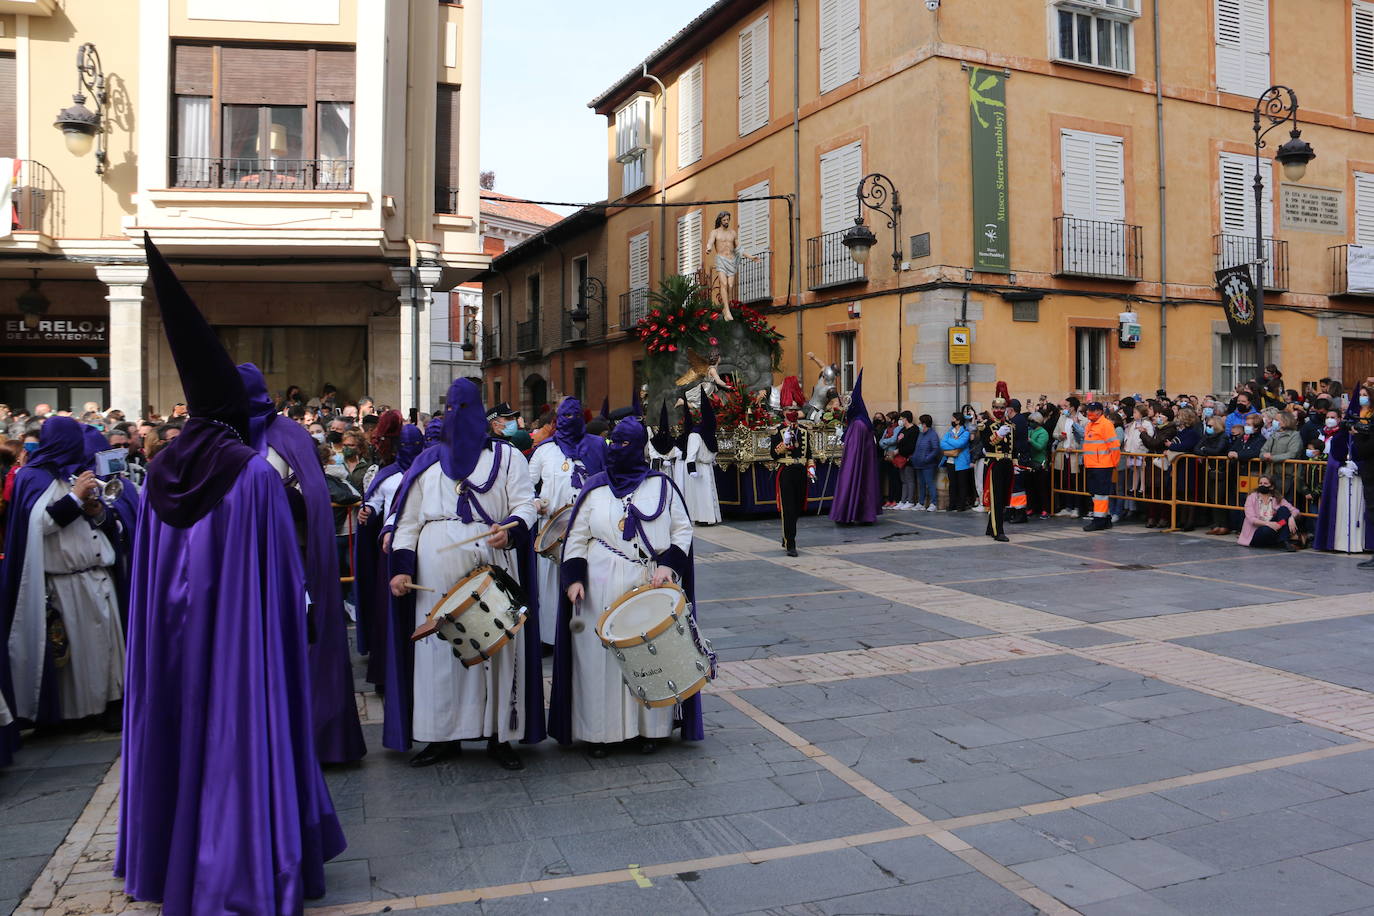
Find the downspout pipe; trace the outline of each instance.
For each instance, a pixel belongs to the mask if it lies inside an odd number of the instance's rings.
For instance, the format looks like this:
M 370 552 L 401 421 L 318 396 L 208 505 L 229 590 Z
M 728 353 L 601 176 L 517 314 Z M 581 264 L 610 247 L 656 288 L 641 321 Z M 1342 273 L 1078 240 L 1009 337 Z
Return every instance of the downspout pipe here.
M 647 71 L 647 62 L 642 62 L 641 67 L 643 77 L 653 81 L 659 88 L 659 100 L 661 127 L 660 149 L 661 169 L 659 179 L 661 191 L 660 200 L 665 206 L 660 208 L 659 250 L 660 254 L 660 282 L 668 277 L 666 265 L 667 241 L 667 216 L 666 199 L 667 177 L 667 131 L 668 127 L 666 87 L 660 79 Z
M 793 156 L 795 209 L 793 213 L 793 225 L 788 229 L 795 234 L 796 243 L 794 249 L 793 264 L 796 299 L 792 304 L 796 307 L 796 348 L 799 378 L 803 377 L 805 368 L 803 355 L 806 351 L 804 343 L 804 330 L 801 303 L 804 288 L 802 284 L 801 204 L 800 80 L 800 0 L 793 0 L 793 52 L 794 56 L 793 67 L 794 90 L 793 95 Z
M 1153 0 L 1153 37 L 1156 116 L 1159 229 L 1158 237 L 1160 264 L 1159 382 L 1158 387 L 1167 391 L 1168 325 L 1168 224 L 1164 113 L 1164 100 L 1162 88 L 1161 35 L 1161 0 Z
M 418 290 L 419 283 L 418 268 L 418 249 L 414 239 L 410 236 L 405 238 L 409 253 L 410 297 L 412 310 L 411 325 L 412 375 L 411 379 L 412 405 L 417 417 L 424 407 L 420 402 L 420 344 L 419 332 L 420 328 Z

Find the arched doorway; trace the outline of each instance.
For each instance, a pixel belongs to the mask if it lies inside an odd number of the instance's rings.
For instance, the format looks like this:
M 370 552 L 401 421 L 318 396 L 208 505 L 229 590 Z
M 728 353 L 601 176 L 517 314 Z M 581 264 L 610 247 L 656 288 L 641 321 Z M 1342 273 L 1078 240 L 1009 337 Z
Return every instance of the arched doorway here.
M 528 419 L 532 420 L 536 419 L 548 400 L 548 384 L 542 376 L 537 374 L 532 374 L 525 379 L 524 386 L 524 399 L 523 407 Z

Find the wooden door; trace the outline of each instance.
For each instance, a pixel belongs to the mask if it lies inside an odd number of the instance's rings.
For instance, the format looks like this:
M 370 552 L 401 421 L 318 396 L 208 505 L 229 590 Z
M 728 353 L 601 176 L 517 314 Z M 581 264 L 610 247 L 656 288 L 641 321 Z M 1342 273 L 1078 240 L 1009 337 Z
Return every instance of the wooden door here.
M 1356 384 L 1374 375 L 1374 340 L 1344 338 L 1343 342 L 1343 357 L 1342 361 L 1343 373 L 1342 381 L 1347 392 L 1352 392 Z

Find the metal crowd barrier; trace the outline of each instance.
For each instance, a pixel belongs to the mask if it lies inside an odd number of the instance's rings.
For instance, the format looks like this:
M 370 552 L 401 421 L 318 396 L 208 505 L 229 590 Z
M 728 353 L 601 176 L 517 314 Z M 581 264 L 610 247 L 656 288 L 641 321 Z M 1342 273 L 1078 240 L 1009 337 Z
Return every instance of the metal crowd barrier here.
M 1326 471 L 1326 460 L 1299 459 L 1272 461 L 1175 453 L 1145 453 L 1123 452 L 1113 477 L 1113 509 L 1125 502 L 1168 507 L 1169 530 L 1178 530 L 1180 508 L 1240 512 L 1261 476 L 1270 476 L 1277 492 L 1297 508 L 1301 517 L 1315 518 Z M 1051 457 L 1050 513 L 1066 506 L 1077 507 L 1088 495 L 1081 450 L 1056 450 Z
M 347 575 L 340 575 L 340 581 L 342 585 L 354 582 L 356 573 L 354 567 L 355 557 L 354 546 L 356 517 L 363 503 L 338 504 L 331 502 L 331 509 L 347 509 L 348 566 Z

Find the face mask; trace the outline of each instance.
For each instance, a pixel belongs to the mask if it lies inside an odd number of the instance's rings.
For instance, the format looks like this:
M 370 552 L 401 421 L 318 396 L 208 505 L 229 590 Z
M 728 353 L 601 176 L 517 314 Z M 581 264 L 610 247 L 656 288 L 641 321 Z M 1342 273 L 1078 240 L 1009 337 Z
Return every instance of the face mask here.
M 1257 491 L 1262 494 L 1270 494 L 1272 491 L 1272 487 L 1267 485 L 1261 485 L 1257 487 Z
M 1328 429 L 1333 429 L 1338 426 L 1339 422 L 1336 418 L 1327 418 L 1325 422 L 1325 427 Z
M 964 420 L 972 420 L 974 417 L 974 413 L 964 413 Z
M 1370 397 L 1367 395 L 1361 395 L 1359 399 L 1360 406 L 1369 406 L 1370 402 Z
M 509 420 L 503 428 L 504 435 L 509 436 L 513 435 L 518 429 L 518 423 L 514 420 Z
M 345 459 L 356 457 L 357 452 L 356 447 L 344 447 L 342 453 Z
M 1306 450 L 1306 454 L 1309 459 L 1315 459 L 1318 453 L 1313 449 L 1310 448 Z
M 40 445 L 38 442 L 24 442 L 24 448 L 26 452 L 32 453 L 37 451 Z
M 1258 430 L 1256 426 L 1251 425 L 1247 425 L 1246 430 L 1246 435 L 1254 435 Z
M 1213 417 L 1214 413 L 1214 408 L 1210 407 L 1204 407 L 1202 410 L 1202 415 L 1207 418 Z
M 325 434 L 321 432 L 311 434 L 313 439 L 315 439 L 318 443 L 323 444 L 325 440 Z

